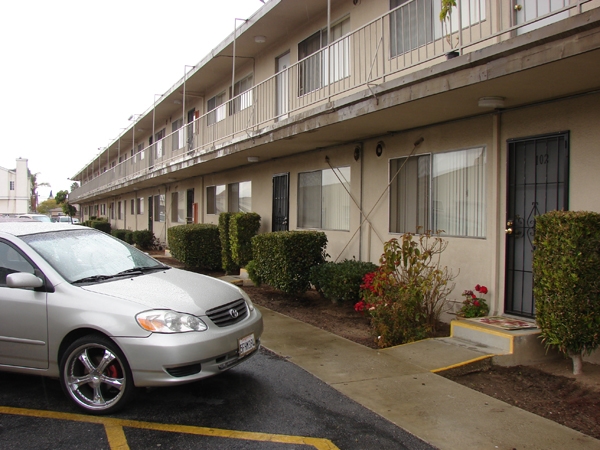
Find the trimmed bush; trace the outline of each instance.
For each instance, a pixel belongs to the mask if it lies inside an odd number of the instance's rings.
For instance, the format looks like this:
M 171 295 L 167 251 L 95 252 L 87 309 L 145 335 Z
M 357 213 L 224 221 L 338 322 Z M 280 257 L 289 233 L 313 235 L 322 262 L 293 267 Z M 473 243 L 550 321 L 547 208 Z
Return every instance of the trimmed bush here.
M 327 242 L 326 233 L 314 231 L 286 231 L 260 234 L 252 238 L 252 248 L 255 276 L 260 281 L 284 292 L 293 294 L 306 292 L 310 286 L 310 267 L 323 263 L 326 257 L 325 250 Z
M 240 266 L 233 260 L 230 241 L 230 224 L 233 213 L 224 212 L 219 215 L 219 222 L 218 226 L 221 248 L 222 268 L 228 274 L 239 274 Z
M 218 226 L 211 224 L 189 224 L 171 227 L 168 230 L 169 248 L 172 256 L 180 261 L 190 268 L 197 269 L 218 270 L 222 267 L 221 249 L 221 245 Z
M 137 230 L 133 232 L 132 240 L 133 238 L 133 243 L 137 245 L 140 249 L 145 250 L 152 250 L 155 246 L 155 237 L 151 230 Z
M 83 225 L 92 228 L 97 229 L 106 233 L 111 234 L 111 227 L 110 223 L 103 219 L 97 219 L 95 220 L 89 220 L 84 222 Z
M 556 348 L 573 359 L 573 374 L 580 374 L 582 369 L 582 355 L 590 353 L 600 345 L 600 278 L 597 273 L 600 266 L 600 214 L 592 212 L 576 212 L 554 211 L 536 217 L 533 260 L 534 292 L 537 323 L 541 330 L 541 336 L 546 346 Z
M 134 243 L 133 238 L 133 233 L 131 230 L 121 229 L 113 229 L 111 232 L 112 235 L 117 238 L 129 244 L 133 244 Z
M 231 258 L 239 268 L 246 266 L 248 262 L 252 260 L 252 238 L 257 235 L 260 228 L 260 224 L 261 218 L 259 214 L 255 213 L 249 213 L 242 212 L 231 215 L 229 227 L 229 240 L 231 251 Z
M 343 302 L 350 302 L 355 303 L 360 300 L 360 288 L 363 278 L 367 273 L 374 272 L 378 266 L 370 262 L 365 262 L 353 260 L 346 260 L 337 263 L 333 262 L 327 262 L 312 267 L 310 273 L 310 281 L 323 296 L 334 303 Z

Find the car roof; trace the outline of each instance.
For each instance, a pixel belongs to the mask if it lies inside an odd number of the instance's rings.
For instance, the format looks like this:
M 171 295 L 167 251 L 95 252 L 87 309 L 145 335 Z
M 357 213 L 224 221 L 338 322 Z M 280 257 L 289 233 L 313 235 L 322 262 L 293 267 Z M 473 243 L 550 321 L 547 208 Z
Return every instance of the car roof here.
M 10 220 L 10 218 L 0 218 L 0 232 L 9 234 L 15 236 L 22 236 L 48 232 L 70 230 L 80 230 L 84 228 L 80 225 L 75 225 L 68 223 L 63 223 L 41 222 L 29 219 L 16 219 Z

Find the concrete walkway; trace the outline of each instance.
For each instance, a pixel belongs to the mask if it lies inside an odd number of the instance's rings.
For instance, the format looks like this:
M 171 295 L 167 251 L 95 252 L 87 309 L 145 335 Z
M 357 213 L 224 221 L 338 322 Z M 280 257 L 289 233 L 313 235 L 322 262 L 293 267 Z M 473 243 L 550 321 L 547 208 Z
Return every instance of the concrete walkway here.
M 538 416 L 475 391 L 435 374 L 437 370 L 458 365 L 465 361 L 484 360 L 487 355 L 483 352 L 450 344 L 445 340 L 428 340 L 384 350 L 376 350 L 368 348 L 260 306 L 263 314 L 265 329 L 262 339 L 263 346 L 296 364 L 350 398 L 425 441 L 441 449 L 519 449 L 600 449 L 600 441 Z

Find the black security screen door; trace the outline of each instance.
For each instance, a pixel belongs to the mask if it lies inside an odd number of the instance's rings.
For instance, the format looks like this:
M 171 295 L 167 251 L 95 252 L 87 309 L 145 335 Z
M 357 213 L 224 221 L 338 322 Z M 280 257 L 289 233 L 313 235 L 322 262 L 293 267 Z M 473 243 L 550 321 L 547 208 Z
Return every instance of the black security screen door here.
M 272 223 L 272 231 L 289 231 L 289 226 L 288 220 L 289 212 L 289 173 L 273 176 L 273 200 Z
M 535 318 L 535 305 L 533 295 L 533 281 L 532 264 L 535 217 L 548 211 L 568 209 L 569 137 L 568 132 L 553 135 L 508 141 L 508 194 L 506 224 L 506 266 L 505 289 L 505 313 Z

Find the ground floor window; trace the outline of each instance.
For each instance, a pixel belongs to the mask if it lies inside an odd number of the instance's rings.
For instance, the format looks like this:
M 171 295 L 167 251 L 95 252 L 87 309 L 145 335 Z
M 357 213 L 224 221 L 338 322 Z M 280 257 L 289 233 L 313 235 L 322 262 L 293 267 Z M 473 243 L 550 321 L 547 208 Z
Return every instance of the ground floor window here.
M 217 215 L 223 212 L 226 212 L 225 206 L 226 196 L 226 189 L 225 185 L 217 185 L 215 186 L 209 186 L 206 191 L 207 197 L 207 214 L 212 214 Z
M 140 197 L 136 199 L 136 210 L 138 215 L 140 215 L 144 213 L 144 199 Z
M 350 226 L 350 166 L 319 171 L 299 173 L 298 188 L 298 228 L 315 228 L 333 230 L 349 230 Z
M 165 194 L 160 194 L 155 196 L 154 197 L 154 222 L 165 222 Z
M 424 230 L 441 231 L 444 235 L 470 237 L 485 237 L 485 147 L 470 149 L 431 155 L 423 155 L 407 158 L 398 158 L 390 161 L 390 232 L 396 233 L 413 232 Z
M 228 185 L 228 212 L 251 212 L 251 184 L 250 180 L 245 182 L 233 183 Z
M 186 191 L 179 191 L 171 193 L 171 222 L 176 223 L 186 223 Z

